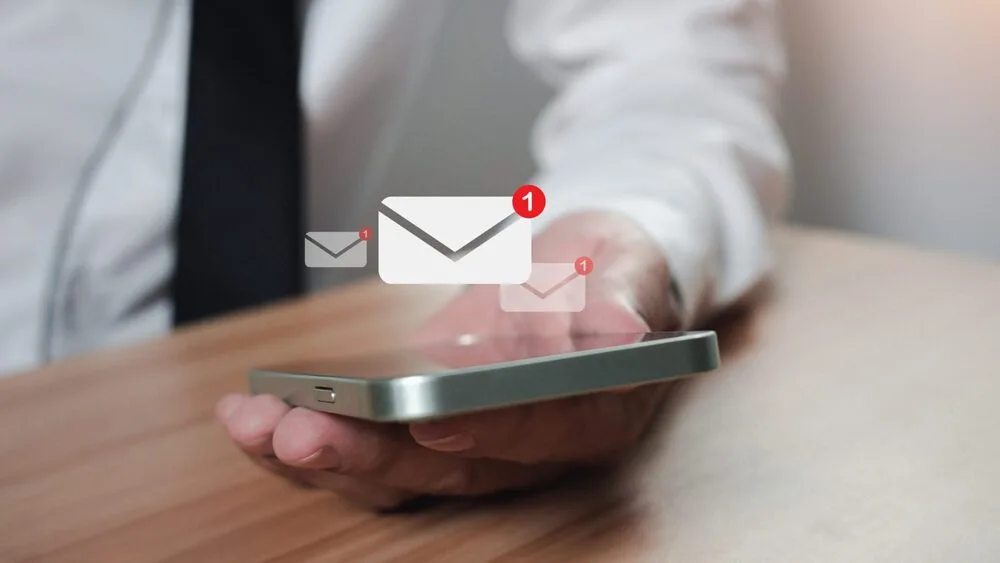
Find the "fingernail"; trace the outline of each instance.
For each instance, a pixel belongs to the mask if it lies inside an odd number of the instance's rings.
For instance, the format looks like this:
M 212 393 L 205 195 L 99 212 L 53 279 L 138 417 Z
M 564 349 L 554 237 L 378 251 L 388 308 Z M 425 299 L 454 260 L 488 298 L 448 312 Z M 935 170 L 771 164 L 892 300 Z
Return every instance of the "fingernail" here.
M 218 407 L 218 414 L 221 419 L 227 420 L 231 417 L 242 402 L 242 397 L 235 395 L 229 395 L 220 400 Z
M 445 425 L 426 424 L 422 425 L 412 425 L 411 434 L 417 442 L 424 446 L 438 451 L 449 452 L 456 452 L 469 450 L 475 445 L 472 436 L 466 433 L 460 432 Z
M 332 448 L 325 446 L 311 454 L 297 461 L 295 465 L 302 465 L 321 466 L 326 469 L 332 469 L 339 465 L 339 454 Z

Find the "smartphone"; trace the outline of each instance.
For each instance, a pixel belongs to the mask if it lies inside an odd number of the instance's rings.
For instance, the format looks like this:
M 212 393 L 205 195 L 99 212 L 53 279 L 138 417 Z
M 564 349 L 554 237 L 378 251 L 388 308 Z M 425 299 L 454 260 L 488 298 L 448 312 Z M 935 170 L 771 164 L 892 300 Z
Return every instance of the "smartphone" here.
M 373 421 L 394 422 L 415 422 L 504 407 L 661 382 L 714 370 L 720 365 L 717 335 L 712 331 L 593 335 L 575 337 L 563 336 L 503 337 L 483 339 L 465 338 L 456 341 L 395 350 L 376 354 L 297 363 L 250 371 L 249 387 L 253 394 L 273 394 L 291 405 Z

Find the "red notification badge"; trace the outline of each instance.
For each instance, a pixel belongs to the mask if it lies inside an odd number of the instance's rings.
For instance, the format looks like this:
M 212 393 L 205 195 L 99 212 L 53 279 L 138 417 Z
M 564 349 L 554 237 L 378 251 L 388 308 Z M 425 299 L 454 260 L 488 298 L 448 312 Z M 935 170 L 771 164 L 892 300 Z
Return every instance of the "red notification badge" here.
M 527 219 L 531 219 L 540 215 L 545 208 L 546 200 L 544 193 L 539 187 L 532 185 L 524 185 L 517 189 L 512 197 L 513 209 L 520 216 Z
M 364 241 L 368 241 L 371 237 L 372 229 L 369 227 L 364 227 L 358 231 L 358 236 L 360 240 Z
M 577 274 L 582 276 L 586 276 L 590 274 L 593 270 L 593 261 L 588 257 L 584 256 L 577 259 L 574 264 Z

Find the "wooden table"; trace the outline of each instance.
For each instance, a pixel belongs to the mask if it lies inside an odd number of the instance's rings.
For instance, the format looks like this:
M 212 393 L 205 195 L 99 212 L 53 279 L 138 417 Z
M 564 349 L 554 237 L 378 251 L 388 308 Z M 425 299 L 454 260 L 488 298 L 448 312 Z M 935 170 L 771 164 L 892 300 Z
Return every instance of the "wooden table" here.
M 141 561 L 528 561 L 632 560 L 701 562 L 910 561 L 1000 562 L 1000 266 L 922 252 L 840 234 L 792 230 L 779 235 L 781 263 L 774 289 L 761 308 L 718 327 L 723 341 L 724 369 L 677 385 L 665 417 L 644 455 L 615 475 L 568 483 L 559 489 L 524 498 L 446 503 L 417 513 L 379 516 L 357 510 L 324 493 L 296 490 L 259 471 L 238 454 L 212 419 L 213 402 L 225 392 L 244 389 L 247 368 L 286 359 L 381 348 L 441 303 L 441 295 L 369 284 L 202 326 L 151 344 L 88 356 L 0 382 L 0 561 Z

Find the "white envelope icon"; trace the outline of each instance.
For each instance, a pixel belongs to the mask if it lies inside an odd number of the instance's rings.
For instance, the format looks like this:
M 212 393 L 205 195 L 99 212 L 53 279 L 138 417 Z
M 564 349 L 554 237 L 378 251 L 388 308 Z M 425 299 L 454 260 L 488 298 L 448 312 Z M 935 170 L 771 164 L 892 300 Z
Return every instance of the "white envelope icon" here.
M 521 283 L 527 281 L 531 273 L 531 222 L 514 213 L 510 197 L 388 197 L 383 200 L 379 208 L 378 229 L 378 268 L 381 279 L 388 284 L 490 284 Z
M 304 253 L 305 265 L 310 268 L 361 268 L 367 266 L 367 241 L 362 239 L 356 230 L 351 232 L 310 232 L 305 235 L 305 248 Z
M 574 263 L 535 263 L 532 267 L 532 272 L 528 281 L 518 285 L 501 285 L 500 290 L 500 305 L 502 310 L 509 312 L 580 312 L 585 308 L 586 296 L 586 277 L 577 273 Z

